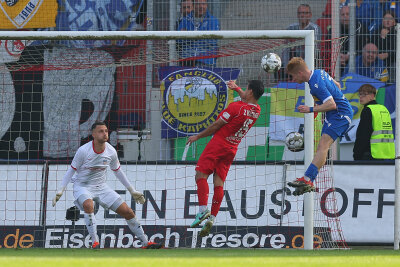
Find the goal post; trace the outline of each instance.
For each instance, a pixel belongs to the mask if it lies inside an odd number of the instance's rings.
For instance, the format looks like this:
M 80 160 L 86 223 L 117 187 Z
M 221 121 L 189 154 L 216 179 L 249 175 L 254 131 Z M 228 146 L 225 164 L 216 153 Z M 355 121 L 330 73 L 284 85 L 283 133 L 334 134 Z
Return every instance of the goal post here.
M 304 195 L 304 214 L 305 218 L 304 225 L 304 250 L 312 250 L 314 245 L 313 237 L 314 233 L 313 228 L 314 230 L 314 191 Z M 305 168 L 311 164 L 314 154 L 314 120 L 313 113 L 309 113 L 304 115 L 304 131 L 305 149 L 304 162 Z M 306 63 L 310 70 L 314 70 L 314 45 L 309 45 L 314 43 L 314 34 L 312 30 L 312 34 L 305 35 L 305 59 Z M 314 100 L 310 92 L 310 88 L 308 83 L 305 83 L 305 105 L 312 107 L 314 106 Z
M 311 30 L 260 30 L 234 31 L 227 31 L 221 30 L 223 31 L 0 31 L 0 38 L 3 40 L 82 40 L 86 39 L 95 40 L 156 40 L 179 39 L 262 39 L 303 39 L 312 38 L 314 32 Z M 313 39 L 309 39 L 305 42 L 313 41 Z M 310 43 L 308 45 L 312 45 L 315 43 Z
M 305 48 L 305 61 L 310 69 L 314 70 L 315 55 L 314 46 L 315 48 L 314 31 L 308 30 L 255 30 L 251 31 L 87 31 L 83 32 L 75 31 L 0 31 L 0 40 L 21 40 L 38 41 L 43 42 L 45 48 L 47 40 L 51 44 L 59 41 L 88 40 L 92 41 L 101 40 L 112 40 L 112 43 L 118 43 L 119 40 L 135 40 L 140 41 L 144 40 L 152 42 L 184 39 L 185 40 L 192 40 L 213 39 L 221 41 L 227 41 L 226 46 L 215 54 L 210 56 L 225 59 L 233 58 L 238 55 L 242 56 L 247 54 L 251 55 L 251 63 L 255 65 L 246 70 L 249 77 L 256 77 L 269 81 L 273 79 L 273 75 L 260 72 L 259 62 L 261 58 L 258 53 L 263 53 L 277 49 L 282 50 L 282 47 L 288 47 L 298 45 L 295 41 L 292 45 L 289 40 L 302 40 Z M 137 166 L 125 169 L 129 174 L 139 179 L 137 182 L 137 189 L 144 188 L 148 185 L 159 193 L 161 201 L 165 201 L 167 189 L 173 190 L 174 200 L 175 203 L 188 201 L 192 204 L 194 200 L 188 192 L 183 193 L 185 200 L 181 194 L 182 184 L 186 185 L 185 179 L 193 179 L 192 174 L 194 166 L 181 166 L 184 162 L 176 163 L 183 158 L 177 148 L 183 140 L 176 140 L 176 145 L 171 154 L 175 152 L 173 160 L 163 159 L 141 160 L 142 157 L 140 149 L 147 140 L 151 147 L 149 150 L 158 150 L 161 145 L 162 140 L 155 138 L 154 131 L 161 131 L 160 127 L 161 121 L 160 115 L 163 111 L 160 104 L 162 96 L 162 90 L 166 90 L 165 85 L 161 82 L 161 91 L 159 85 L 153 86 L 153 76 L 146 72 L 146 89 L 151 88 L 157 88 L 150 92 L 145 90 L 144 94 L 151 99 L 145 99 L 145 112 L 150 114 L 151 121 L 147 120 L 135 129 L 124 129 L 124 139 L 131 141 L 124 144 L 124 151 L 133 150 L 137 149 L 136 144 L 138 144 L 138 161 L 134 161 Z M 96 76 L 83 81 L 85 87 L 91 88 L 89 83 L 93 83 L 102 88 L 102 99 L 98 98 L 99 103 L 104 100 L 103 106 L 97 107 L 96 103 L 92 104 L 82 103 L 88 106 L 86 113 L 85 122 L 81 123 L 84 119 L 78 117 L 77 120 L 80 124 L 76 127 L 83 131 L 87 131 L 85 123 L 90 121 L 93 114 L 96 114 L 96 118 L 104 120 L 108 115 L 104 113 L 104 109 L 111 110 L 115 100 L 110 97 L 107 88 L 115 86 L 115 82 L 110 82 L 113 78 L 116 68 L 128 66 L 140 66 L 149 71 L 154 71 L 154 64 L 160 69 L 166 65 L 178 63 L 182 60 L 168 54 L 173 53 L 174 47 L 169 44 L 165 50 L 160 51 L 156 45 L 148 46 L 144 46 L 147 50 L 142 55 L 139 50 L 137 55 L 135 54 L 133 59 L 121 59 L 120 54 L 111 56 L 101 52 L 100 49 L 88 49 L 88 55 L 86 56 L 80 51 L 72 49 L 69 53 L 65 54 L 56 50 L 63 49 L 56 46 L 51 52 L 46 52 L 48 63 L 54 60 L 55 64 L 46 65 L 42 62 L 38 62 L 43 65 L 37 68 L 41 70 L 50 72 L 47 75 L 43 74 L 47 79 L 53 75 L 60 77 L 59 71 L 66 69 L 73 74 L 75 69 L 99 69 Z M 283 175 L 278 168 L 270 168 L 273 173 L 269 173 L 265 170 L 264 176 L 270 176 L 277 180 L 272 183 L 264 182 L 260 186 L 264 188 L 250 197 L 257 200 L 269 194 L 267 188 L 273 186 L 277 189 L 270 196 L 275 205 L 279 204 L 280 216 L 274 216 L 280 218 L 280 225 L 282 225 L 284 215 L 282 211 L 286 210 L 287 189 L 278 176 L 282 174 L 283 180 L 292 179 L 292 175 L 297 175 L 304 170 L 296 162 L 293 170 L 284 165 Z M 296 218 L 296 224 L 304 223 L 304 249 L 311 250 L 315 248 L 315 235 L 314 230 L 317 228 L 331 227 L 314 223 L 314 215 L 318 207 L 315 206 L 317 193 L 310 192 L 304 195 L 304 220 L 301 216 L 303 202 L 299 196 L 297 206 L 297 214 L 287 220 L 288 225 L 293 222 L 293 218 Z M 304 156 L 304 169 L 311 163 L 314 155 L 314 119 L 313 114 L 305 114 L 304 119 L 304 139 L 305 143 Z M 67 148 L 63 147 L 64 150 L 69 150 L 67 156 L 59 156 L 62 160 L 63 164 L 59 167 L 55 164 L 50 163 L 49 168 L 46 172 L 49 173 L 49 186 L 43 184 L 42 188 L 48 188 L 49 196 L 42 198 L 49 200 L 57 184 L 62 178 L 62 174 L 66 169 L 65 158 L 71 158 L 74 154 Z M 265 154 L 270 153 L 270 146 L 268 133 L 269 127 L 263 127 L 263 131 L 254 130 L 254 136 L 250 136 L 247 142 L 255 155 L 259 148 L 265 149 Z M 151 176 L 153 171 L 159 166 L 167 165 L 174 160 L 176 170 L 171 170 L 167 167 L 163 170 L 166 175 L 173 172 L 177 179 L 183 181 L 178 188 L 172 188 L 172 185 L 177 184 L 170 176 L 164 189 L 158 189 L 156 185 L 160 183 L 158 176 Z M 254 189 L 259 181 L 254 169 L 261 169 L 262 163 L 254 158 L 253 163 L 251 172 L 247 170 L 239 164 L 237 168 L 232 170 L 234 177 L 250 172 L 252 183 L 248 188 Z M 145 196 L 148 201 L 147 208 L 153 205 L 155 214 L 152 220 L 157 223 L 156 216 L 163 217 L 168 210 L 161 205 L 157 206 L 157 199 L 146 189 Z M 243 222 L 258 216 L 259 211 L 268 205 L 260 200 L 260 208 L 257 203 L 251 206 L 253 214 L 242 211 L 242 207 L 238 207 L 239 211 L 243 214 Z M 187 149 L 182 149 L 186 159 L 192 160 L 197 157 L 200 149 L 204 148 L 204 143 L 199 142 Z M 233 197 L 237 198 L 244 197 L 239 204 L 246 204 L 246 192 L 241 191 L 243 184 L 242 182 L 236 182 L 231 188 L 235 193 Z M 242 67 L 241 58 L 224 66 L 231 71 L 228 76 L 231 77 L 235 71 L 240 72 Z M 79 81 L 75 81 L 71 79 L 56 81 L 55 79 L 54 84 L 49 85 L 46 90 L 51 90 L 56 87 L 59 89 L 64 83 L 71 83 L 71 86 L 79 84 Z M 305 105 L 314 106 L 314 101 L 307 83 L 305 83 L 304 96 Z M 57 211 L 46 212 L 46 210 L 42 211 L 50 216 L 53 221 L 54 225 L 60 224 L 61 218 L 55 217 L 62 212 Z M 262 43 L 257 47 L 253 47 L 256 43 L 251 43 L 245 47 L 240 46 L 253 40 L 281 40 L 278 42 L 266 43 Z M 54 146 L 62 146 L 65 140 L 48 140 L 48 147 L 44 148 L 41 154 L 49 147 Z M 67 208 L 71 201 L 71 193 L 69 190 L 68 201 L 61 200 L 57 207 Z M 275 164 L 280 165 L 286 160 L 276 160 L 270 163 L 265 155 L 264 166 Z M 265 96 L 265 109 L 269 109 L 271 90 L 269 89 Z M 4 68 L 0 68 L 0 72 L 8 68 L 12 69 L 14 65 L 27 63 L 25 61 L 21 62 L 16 61 L 11 63 Z M 256 225 L 251 225 L 247 228 L 255 228 L 260 226 L 262 221 L 265 225 L 269 226 L 268 222 L 264 221 L 260 218 Z M 69 65 L 68 56 L 76 56 L 77 60 L 75 65 Z M 57 153 L 45 156 L 50 157 L 50 161 L 57 162 Z M 50 225 L 42 215 L 40 219 L 42 226 Z M 243 225 L 232 223 L 232 225 L 226 226 L 221 226 L 221 229 L 227 229 L 231 226 L 243 227 Z M 82 64 L 83 60 L 90 60 L 94 60 L 94 65 L 86 64 Z M 257 146 L 258 139 L 263 139 L 265 147 Z M 106 76 L 105 81 L 97 81 L 95 77 Z M 50 209 L 50 204 L 44 205 L 40 204 L 42 209 Z M 165 225 L 171 225 L 171 219 L 164 219 Z M 178 221 L 187 223 L 188 217 L 182 218 Z M 67 64 L 57 66 L 62 60 L 66 60 Z M 298 100 L 290 98 L 286 102 L 293 103 Z M 231 44 L 236 40 L 243 41 L 237 45 Z M 275 197 L 279 194 L 283 195 L 281 201 Z M 296 107 L 292 105 L 287 107 L 288 110 L 292 110 Z M 123 82 L 121 92 L 127 88 Z M 54 125 L 49 125 L 55 127 L 61 125 L 53 121 Z M 232 205 L 231 200 L 227 198 L 228 205 Z M 133 46 L 141 47 L 141 44 L 135 43 Z M 109 229 L 110 225 L 104 225 L 104 229 Z M 156 105 L 160 105 L 159 109 L 153 110 Z M 123 119 L 130 120 L 137 118 L 129 117 Z M 336 245 L 331 246 L 327 244 L 326 248 L 336 247 Z M 122 103 L 124 100 L 123 96 L 118 100 Z M 77 146 L 81 140 L 74 140 Z M 298 247 L 293 240 L 292 247 Z M 210 68 L 215 69 L 224 67 L 218 66 Z M 108 218 L 115 218 L 111 215 L 107 213 Z M 123 188 L 119 188 L 118 192 L 123 192 Z M 194 185 L 187 186 L 192 190 Z M 58 58 L 59 54 L 66 58 Z M 116 138 L 123 138 L 121 134 Z M 147 178 L 140 178 L 140 174 Z M 145 180 L 149 177 L 154 180 Z M 147 51 L 150 47 L 153 51 Z M 244 82 L 239 86 L 245 86 Z M 60 89 L 57 93 L 63 93 Z M 267 121 L 270 118 L 262 118 Z M 143 168 L 138 165 L 144 164 Z M 50 126 L 44 122 L 46 127 Z M 236 67 L 238 70 L 231 70 Z M 156 129 L 152 127 L 158 125 Z M 274 148 L 277 152 L 279 148 Z M 243 165 L 248 164 L 248 160 Z M 118 184 L 113 180 L 113 184 Z M 266 87 L 271 86 L 268 83 Z M 50 110 L 47 110 L 47 116 Z M 233 230 L 224 230 L 228 232 Z M 269 237 L 265 235 L 264 239 Z M 266 139 L 268 142 L 265 146 Z M 91 75 L 88 71 L 87 75 Z M 147 214 L 143 210 L 143 214 Z M 246 239 L 246 242 L 251 242 Z M 56 102 L 61 105 L 62 103 Z M 115 232 L 119 231 L 114 229 Z
M 396 107 L 395 111 L 396 115 L 395 124 L 396 122 L 395 135 L 395 147 L 396 151 L 395 166 L 395 184 L 394 219 L 394 249 L 399 251 L 400 241 L 400 126 L 399 128 L 400 122 L 400 62 L 400 24 L 397 24 L 396 27 L 397 32 L 396 35 L 396 42 L 397 40 L 396 47 Z

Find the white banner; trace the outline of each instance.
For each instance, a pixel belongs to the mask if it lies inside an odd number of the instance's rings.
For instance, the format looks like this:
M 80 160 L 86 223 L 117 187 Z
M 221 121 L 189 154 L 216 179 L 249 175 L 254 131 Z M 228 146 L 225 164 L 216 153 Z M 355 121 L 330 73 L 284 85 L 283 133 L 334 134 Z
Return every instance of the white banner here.
M 388 243 L 393 242 L 394 226 L 394 193 L 395 169 L 394 165 L 390 166 L 374 165 L 368 166 L 343 165 L 334 167 L 335 184 L 339 193 L 335 194 L 338 200 L 338 209 L 342 210 L 340 219 L 344 234 L 347 242 L 383 242 Z
M 371 166 L 335 165 L 334 170 L 338 213 L 346 242 L 377 242 L 388 243 L 393 242 L 394 166 L 380 165 Z M 216 226 L 303 226 L 302 206 L 302 197 L 291 196 L 292 189 L 286 190 L 285 205 L 281 206 L 284 171 L 283 165 L 233 165 L 227 177 L 224 200 L 217 218 Z M 143 225 L 187 226 L 191 223 L 197 210 L 197 199 L 194 180 L 194 166 L 186 165 L 125 165 L 121 167 L 138 190 L 144 191 L 147 201 L 145 205 L 135 205 L 126 191 L 116 178 L 110 172 L 108 182 L 136 212 Z M 42 165 L 0 165 L 0 225 L 11 226 L 39 226 L 40 217 L 42 178 Z M 50 206 L 56 190 L 56 183 L 60 183 L 68 165 L 50 165 L 47 203 L 46 225 L 71 225 L 65 219 L 65 210 L 74 205 L 71 184 L 55 207 Z M 319 210 L 315 215 L 316 221 L 315 226 L 324 226 L 324 221 L 334 212 L 326 202 L 325 198 L 330 199 L 332 193 L 326 188 L 322 195 L 322 199 L 317 199 L 315 207 Z M 99 207 L 96 213 L 97 225 L 125 225 L 125 221 Z M 287 172 L 287 181 L 302 174 L 304 170 L 302 165 L 290 165 Z M 212 180 L 210 177 L 210 193 L 209 202 L 212 197 Z M 84 226 L 83 219 L 75 224 Z

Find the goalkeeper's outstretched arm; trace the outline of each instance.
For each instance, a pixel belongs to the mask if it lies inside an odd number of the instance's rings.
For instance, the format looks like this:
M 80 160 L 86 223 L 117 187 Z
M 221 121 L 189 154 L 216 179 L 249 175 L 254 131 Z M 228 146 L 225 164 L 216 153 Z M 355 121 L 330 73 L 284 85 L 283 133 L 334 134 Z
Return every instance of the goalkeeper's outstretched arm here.
M 136 202 L 136 203 L 143 204 L 145 201 L 144 195 L 141 193 L 135 190 L 135 189 L 128 180 L 124 172 L 119 168 L 118 169 L 113 171 L 115 175 L 119 180 L 127 189 L 130 193 Z
M 71 180 L 76 171 L 75 169 L 70 166 L 69 167 L 63 178 L 63 180 L 60 188 L 57 192 L 55 197 L 53 198 L 52 203 L 53 207 L 55 206 L 57 202 L 61 197 L 67 186 Z

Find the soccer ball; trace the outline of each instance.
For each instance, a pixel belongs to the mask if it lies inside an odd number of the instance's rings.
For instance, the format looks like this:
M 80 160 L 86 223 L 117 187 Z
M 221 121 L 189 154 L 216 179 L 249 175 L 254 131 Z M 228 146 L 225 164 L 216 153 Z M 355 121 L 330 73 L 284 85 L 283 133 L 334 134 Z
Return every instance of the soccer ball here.
M 273 53 L 267 53 L 266 55 L 262 57 L 261 62 L 261 66 L 264 71 L 271 73 L 278 71 L 281 67 L 281 59 L 277 54 Z
M 285 142 L 288 149 L 293 152 L 298 152 L 303 150 L 304 148 L 304 141 L 303 137 L 300 133 L 296 132 L 290 132 L 286 137 Z

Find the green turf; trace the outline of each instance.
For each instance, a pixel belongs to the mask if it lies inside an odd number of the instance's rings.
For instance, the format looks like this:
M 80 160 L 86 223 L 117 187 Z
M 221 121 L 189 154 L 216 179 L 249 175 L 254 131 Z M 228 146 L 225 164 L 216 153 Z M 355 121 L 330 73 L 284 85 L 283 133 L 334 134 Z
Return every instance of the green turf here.
M 106 249 L 93 251 L 88 249 L 25 249 L 21 250 L 7 249 L 0 249 L 0 267 L 6 267 L 10 266 L 39 267 L 49 266 L 62 267 L 84 266 L 99 267 L 104 266 L 111 267 L 130 266 L 134 267 L 149 266 L 187 266 L 191 267 L 204 266 L 246 266 L 275 266 L 279 267 L 306 266 L 341 266 L 400 266 L 400 252 L 391 250 L 377 250 L 315 251 L 289 250 L 239 249 L 172 249 L 152 250 L 130 249 Z

